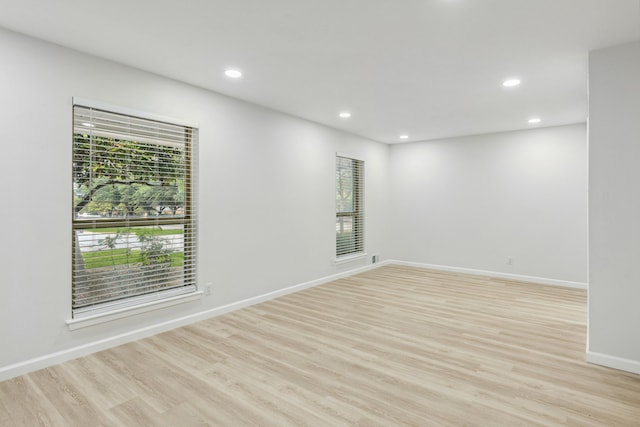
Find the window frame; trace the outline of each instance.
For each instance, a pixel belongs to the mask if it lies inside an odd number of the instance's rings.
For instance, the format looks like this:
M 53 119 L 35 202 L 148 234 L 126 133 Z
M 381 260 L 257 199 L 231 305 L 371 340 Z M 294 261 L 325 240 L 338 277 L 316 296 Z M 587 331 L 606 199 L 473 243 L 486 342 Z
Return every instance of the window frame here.
M 72 236 L 72 268 L 71 293 L 72 319 L 67 322 L 71 330 L 96 323 L 102 318 L 109 320 L 127 315 L 126 313 L 135 313 L 163 307 L 183 302 L 191 301 L 201 296 L 202 292 L 198 290 L 197 279 L 197 149 L 199 126 L 194 123 L 77 97 L 72 97 L 73 120 L 72 129 L 72 155 L 75 159 L 76 142 L 75 113 L 77 107 L 101 111 L 128 117 L 183 127 L 185 131 L 184 144 L 184 208 L 183 215 L 162 217 L 161 215 L 151 217 L 93 218 L 77 218 L 75 203 L 71 203 L 72 219 L 71 230 Z M 183 285 L 152 290 L 144 293 L 125 296 L 119 299 L 103 301 L 83 307 L 74 307 L 74 296 L 76 284 L 76 266 L 77 256 L 81 256 L 77 238 L 77 231 L 91 229 L 96 230 L 112 228 L 156 227 L 166 225 L 181 225 L 183 229 L 183 238 L 182 249 L 179 253 L 183 254 L 182 273 Z M 72 202 L 74 199 L 75 188 L 72 184 Z M 75 177 L 71 180 L 75 185 Z M 149 282 L 140 281 L 145 284 Z
M 335 185 L 336 197 L 335 201 L 336 205 L 336 223 L 341 218 L 353 218 L 352 228 L 354 233 L 354 245 L 353 250 L 344 251 L 339 242 L 340 234 L 336 224 L 336 231 L 335 258 L 338 261 L 354 258 L 358 258 L 365 255 L 365 221 L 364 200 L 365 161 L 348 154 L 336 152 L 336 180 Z M 337 194 L 338 186 L 338 169 L 340 166 L 339 162 L 345 160 L 351 161 L 351 165 L 353 185 L 353 198 L 352 203 L 353 209 L 349 211 L 339 211 Z

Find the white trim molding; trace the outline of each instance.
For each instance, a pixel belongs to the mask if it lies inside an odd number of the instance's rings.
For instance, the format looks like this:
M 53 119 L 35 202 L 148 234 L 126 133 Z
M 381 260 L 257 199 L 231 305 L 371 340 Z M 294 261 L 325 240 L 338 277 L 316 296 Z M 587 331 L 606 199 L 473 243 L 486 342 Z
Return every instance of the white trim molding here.
M 137 305 L 129 306 L 118 309 L 67 320 L 66 322 L 70 330 L 74 330 L 123 318 L 150 311 L 156 310 L 178 304 L 194 301 L 202 298 L 204 292 L 200 291 L 196 291 L 167 298 L 158 299 Z
M 587 283 L 568 281 L 531 276 L 474 269 L 439 265 L 395 260 L 389 260 L 388 263 L 393 264 L 421 268 L 426 269 L 446 271 L 467 274 L 471 274 L 496 278 L 500 278 L 512 280 L 521 281 L 553 286 L 573 288 L 587 290 L 589 285 Z
M 0 367 L 0 382 L 5 380 L 70 360 L 150 336 L 217 316 L 292 293 L 388 265 L 393 264 L 436 270 L 448 271 L 538 283 L 548 285 L 586 289 L 587 283 L 572 282 L 535 277 L 471 269 L 393 260 L 385 260 L 374 264 L 371 264 L 288 287 L 271 292 L 167 321 L 68 349 L 48 354 L 11 365 Z M 597 364 L 640 374 L 640 362 L 591 352 L 587 352 L 587 361 Z M 192 296 L 198 299 L 202 296 L 198 292 L 187 296 Z
M 350 254 L 334 258 L 334 264 L 338 265 L 351 262 L 358 261 L 365 259 L 368 255 L 366 252 L 359 252 L 354 254 Z
M 72 105 L 76 105 L 103 110 L 126 115 L 174 124 L 194 128 L 199 128 L 198 123 L 176 118 L 161 115 L 131 108 L 119 105 L 115 105 L 96 100 L 75 96 L 71 97 Z
M 336 153 L 335 153 L 337 157 L 342 157 L 357 160 L 365 162 L 364 161 L 366 160 L 364 158 L 347 153 L 337 151 Z
M 590 363 L 610 368 L 612 368 L 636 374 L 640 374 L 640 361 L 622 358 L 615 356 L 588 351 L 586 352 L 586 361 Z
M 111 337 L 72 348 L 48 354 L 11 365 L 0 367 L 0 381 L 4 381 L 14 377 L 48 367 L 110 348 L 191 324 L 282 296 L 367 271 L 375 269 L 387 264 L 387 261 L 365 266 L 285 288 L 222 306 L 217 307 L 182 317 L 174 319 Z

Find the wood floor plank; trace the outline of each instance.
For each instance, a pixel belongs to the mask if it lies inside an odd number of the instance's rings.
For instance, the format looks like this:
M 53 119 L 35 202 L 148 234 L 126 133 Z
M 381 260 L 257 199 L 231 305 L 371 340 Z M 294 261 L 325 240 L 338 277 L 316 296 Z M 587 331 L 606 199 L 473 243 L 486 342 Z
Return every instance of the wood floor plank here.
M 63 425 L 64 419 L 54 406 L 41 392 L 38 388 L 33 385 L 31 380 L 26 376 L 21 376 L 0 383 L 0 405 L 3 409 L 3 421 L 0 425 L 5 426 L 46 426 Z
M 122 425 L 141 427 L 153 427 L 157 426 L 161 419 L 161 414 L 156 411 L 142 399 L 138 397 L 136 397 L 111 408 L 109 410 L 118 421 Z
M 68 425 L 81 425 L 90 420 L 93 426 L 111 426 L 116 425 L 110 415 L 96 406 L 92 401 L 91 396 L 86 396 L 79 391 L 78 387 L 69 376 L 65 375 L 65 365 L 59 365 L 47 369 L 41 370 L 29 375 L 30 379 L 56 410 Z
M 113 375 L 101 362 L 99 358 L 82 358 L 71 361 L 60 366 L 64 369 L 64 375 L 68 378 L 70 382 L 76 385 L 79 393 L 88 396 L 92 396 L 92 404 L 101 407 L 108 408 L 119 405 L 136 397 L 136 393 L 129 387 L 123 383 L 123 378 Z
M 584 360 L 586 333 L 586 291 L 477 276 L 389 265 L 227 314 L 0 383 L 0 426 L 27 426 L 144 425 L 155 426 L 286 426 L 519 425 L 640 426 L 640 376 L 588 364 Z

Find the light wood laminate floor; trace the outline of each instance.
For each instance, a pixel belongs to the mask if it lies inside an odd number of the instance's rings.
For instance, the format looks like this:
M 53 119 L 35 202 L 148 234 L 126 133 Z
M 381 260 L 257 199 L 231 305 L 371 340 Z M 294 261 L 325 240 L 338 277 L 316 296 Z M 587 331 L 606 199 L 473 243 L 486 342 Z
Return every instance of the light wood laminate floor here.
M 537 425 L 640 426 L 640 376 L 585 363 L 586 291 L 389 265 L 384 267 L 267 302 L 0 383 L 0 425 L 5 426 L 290 426 L 400 426 L 471 425 L 494 426 Z

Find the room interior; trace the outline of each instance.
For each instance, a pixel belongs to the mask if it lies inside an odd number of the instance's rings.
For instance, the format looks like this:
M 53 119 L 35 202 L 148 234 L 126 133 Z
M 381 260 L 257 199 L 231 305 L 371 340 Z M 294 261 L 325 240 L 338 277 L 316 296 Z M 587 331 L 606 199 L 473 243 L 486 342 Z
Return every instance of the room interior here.
M 637 0 L 540 2 L 442 0 L 394 2 L 356 0 L 313 4 L 291 1 L 192 2 L 187 5 L 118 0 L 102 5 L 66 1 L 1 1 L 0 27 L 2 140 L 4 149 L 0 168 L 4 197 L 0 279 L 0 381 L 297 292 L 387 266 L 406 266 L 588 290 L 588 329 L 583 358 L 594 364 L 640 375 L 640 273 L 635 265 L 639 254 L 640 174 L 635 162 L 640 134 L 640 6 Z M 71 319 L 71 113 L 74 96 L 197 123 L 199 177 L 198 285 L 211 290 L 186 303 L 154 307 L 74 328 Z M 348 153 L 365 161 L 365 256 L 344 261 L 335 258 L 335 153 Z M 243 71 L 236 81 L 223 74 L 231 67 Z M 519 87 L 503 87 L 504 79 L 521 79 Z

